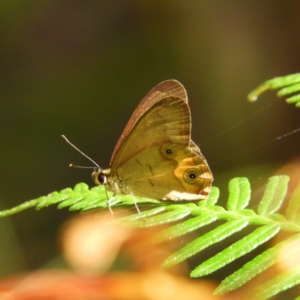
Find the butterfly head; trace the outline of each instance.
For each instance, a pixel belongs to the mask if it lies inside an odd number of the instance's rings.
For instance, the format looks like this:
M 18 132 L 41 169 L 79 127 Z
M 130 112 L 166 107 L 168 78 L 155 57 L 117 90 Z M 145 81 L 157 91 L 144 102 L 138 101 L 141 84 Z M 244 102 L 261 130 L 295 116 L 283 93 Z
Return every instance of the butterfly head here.
M 98 168 L 93 171 L 95 172 L 92 172 L 91 176 L 96 185 L 105 185 L 107 182 L 107 176 L 109 175 L 110 171 L 110 169 L 104 169 Z

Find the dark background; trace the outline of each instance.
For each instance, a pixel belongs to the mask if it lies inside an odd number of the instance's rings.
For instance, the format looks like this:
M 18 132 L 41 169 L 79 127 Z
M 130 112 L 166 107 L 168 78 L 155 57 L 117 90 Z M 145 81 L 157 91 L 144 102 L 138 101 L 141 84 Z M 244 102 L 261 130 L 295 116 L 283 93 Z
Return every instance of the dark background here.
M 300 60 L 300 1 L 295 1 L 183 1 L 104 1 L 54 0 L 34 1 L 14 0 L 0 3 L 0 174 L 1 178 L 0 209 L 6 209 L 31 199 L 83 182 L 93 185 L 89 171 L 68 168 L 68 163 L 89 166 L 89 162 L 64 142 L 60 136 L 64 134 L 83 151 L 102 166 L 107 167 L 115 144 L 134 109 L 145 94 L 160 81 L 175 78 L 183 83 L 188 92 L 193 121 L 193 140 L 199 144 L 211 167 L 215 178 L 215 185 L 225 190 L 229 179 L 235 176 L 246 176 L 252 181 L 263 185 L 277 169 L 295 159 L 299 154 L 300 140 L 297 134 L 275 143 L 272 139 L 298 127 L 300 111 L 276 98 L 274 91 L 264 94 L 257 103 L 250 104 L 246 99 L 247 93 L 266 80 L 278 76 L 299 72 Z M 57 239 L 60 227 L 73 214 L 65 210 L 57 210 L 55 206 L 36 212 L 32 209 L 13 216 L 0 220 L 1 240 L 1 276 L 27 269 L 38 268 L 55 258 L 60 252 Z M 239 124 L 261 109 L 263 110 L 244 123 Z

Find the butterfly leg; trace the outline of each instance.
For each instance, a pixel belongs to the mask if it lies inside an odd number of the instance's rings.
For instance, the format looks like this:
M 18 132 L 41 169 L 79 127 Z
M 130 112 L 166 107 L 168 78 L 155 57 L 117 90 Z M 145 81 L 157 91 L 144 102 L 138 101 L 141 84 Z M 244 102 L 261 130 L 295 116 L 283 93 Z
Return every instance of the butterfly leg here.
M 134 202 L 135 207 L 138 213 L 141 214 L 141 213 L 137 204 L 136 199 L 132 193 L 130 193 L 131 196 Z
M 110 198 L 108 196 L 106 187 L 104 186 L 105 191 L 107 200 L 107 206 L 112 216 L 114 214 L 110 204 L 110 200 L 114 198 L 115 194 Z
M 112 216 L 114 213 L 111 207 L 110 202 L 109 200 L 115 198 L 114 197 L 114 195 L 109 199 L 108 198 L 107 205 L 107 206 Z

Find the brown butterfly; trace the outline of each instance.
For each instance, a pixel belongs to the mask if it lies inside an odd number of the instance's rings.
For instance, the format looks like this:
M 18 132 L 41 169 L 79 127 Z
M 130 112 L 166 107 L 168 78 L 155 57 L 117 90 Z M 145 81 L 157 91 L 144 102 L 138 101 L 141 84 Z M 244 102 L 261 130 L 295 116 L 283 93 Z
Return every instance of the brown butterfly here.
M 210 192 L 213 177 L 208 165 L 199 148 L 191 139 L 191 115 L 186 91 L 182 84 L 175 80 L 167 80 L 154 87 L 143 99 L 135 110 L 116 145 L 110 161 L 110 168 L 106 169 L 99 168 L 92 173 L 92 178 L 97 185 L 106 185 L 107 189 L 115 194 L 131 194 L 136 196 L 166 200 L 192 200 L 205 199 Z

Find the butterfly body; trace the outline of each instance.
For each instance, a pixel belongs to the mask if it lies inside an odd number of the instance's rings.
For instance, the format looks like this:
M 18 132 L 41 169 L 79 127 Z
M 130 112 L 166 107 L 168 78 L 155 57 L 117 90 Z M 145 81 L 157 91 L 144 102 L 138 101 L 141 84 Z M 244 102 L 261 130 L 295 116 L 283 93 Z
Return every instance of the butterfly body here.
M 213 178 L 205 159 L 197 146 L 191 139 L 191 116 L 184 87 L 177 80 L 168 80 L 159 84 L 150 91 L 144 98 L 134 112 L 123 132 L 116 146 L 112 156 L 109 169 L 95 171 L 92 176 L 96 184 L 106 184 L 107 189 L 117 194 L 132 194 L 136 196 L 166 200 L 196 200 L 206 198 L 210 191 Z

